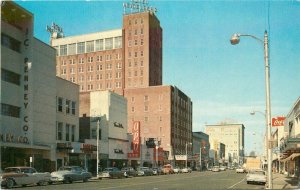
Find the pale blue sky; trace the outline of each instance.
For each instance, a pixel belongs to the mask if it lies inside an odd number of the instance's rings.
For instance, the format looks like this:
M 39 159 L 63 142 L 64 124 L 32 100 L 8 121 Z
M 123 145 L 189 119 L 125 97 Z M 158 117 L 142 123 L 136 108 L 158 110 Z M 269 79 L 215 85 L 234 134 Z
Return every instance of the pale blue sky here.
M 286 115 L 300 94 L 300 1 L 183 1 L 155 0 L 148 3 L 158 9 L 157 15 L 163 29 L 163 84 L 168 85 L 175 85 L 192 98 L 194 108 L 193 117 L 193 131 L 203 131 L 205 124 L 215 124 L 225 120 L 244 124 L 246 129 L 245 148 L 247 153 L 255 149 L 262 153 L 262 137 L 265 131 L 265 123 L 263 115 L 258 114 L 253 116 L 249 114 L 253 109 L 264 112 L 265 108 L 265 91 L 263 47 L 259 42 L 250 38 L 242 38 L 239 45 L 233 46 L 228 42 L 233 33 L 251 34 L 263 39 L 264 31 L 268 29 L 270 41 L 271 91 L 271 102 L 272 116 Z M 35 15 L 34 35 L 48 44 L 49 36 L 45 29 L 53 21 L 63 28 L 66 36 L 75 35 L 120 28 L 122 27 L 123 1 L 53 1 L 49 2 L 35 1 L 19 1 L 17 2 Z

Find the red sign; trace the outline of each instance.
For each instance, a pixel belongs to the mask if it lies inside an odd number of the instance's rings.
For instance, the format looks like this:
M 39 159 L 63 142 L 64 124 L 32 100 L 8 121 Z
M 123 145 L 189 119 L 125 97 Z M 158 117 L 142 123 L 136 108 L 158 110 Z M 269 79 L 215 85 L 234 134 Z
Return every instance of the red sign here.
M 155 161 L 156 159 L 156 149 L 158 152 L 158 159 L 159 161 L 163 161 L 164 157 L 164 153 L 163 148 L 157 148 L 159 149 L 153 148 L 153 153 L 154 151 L 153 158 Z
M 135 121 L 134 120 L 132 133 L 133 135 L 132 143 L 133 147 L 133 151 L 132 153 L 128 153 L 128 158 L 136 158 L 140 157 L 140 123 L 139 121 Z
M 272 118 L 272 125 L 273 127 L 284 126 L 285 117 L 275 117 L 277 118 Z

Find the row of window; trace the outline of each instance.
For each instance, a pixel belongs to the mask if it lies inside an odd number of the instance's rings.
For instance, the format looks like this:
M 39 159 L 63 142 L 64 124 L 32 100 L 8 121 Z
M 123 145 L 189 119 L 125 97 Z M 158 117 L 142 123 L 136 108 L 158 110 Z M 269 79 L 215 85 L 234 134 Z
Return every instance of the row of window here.
M 104 69 L 102 64 L 98 65 L 96 65 L 96 71 L 103 71 Z M 92 65 L 88 65 L 87 68 L 87 72 L 93 72 L 94 70 L 94 66 Z M 70 67 L 69 70 L 70 74 L 75 74 L 76 72 L 76 68 L 74 67 Z M 83 73 L 85 68 L 84 66 L 80 66 L 82 67 L 78 67 L 78 71 L 79 73 Z M 111 63 L 106 65 L 106 70 L 112 70 L 112 65 Z M 67 68 L 62 68 L 61 70 L 61 74 L 67 74 Z M 123 68 L 121 63 L 117 63 L 119 64 L 116 64 L 116 68 L 119 69 Z
M 70 101 L 72 100 L 65 99 L 65 102 L 64 99 L 61 97 L 57 97 L 57 111 L 59 112 L 63 112 L 67 114 L 70 114 L 75 115 L 76 111 L 76 102 L 74 101 Z M 65 109 L 62 108 L 64 107 Z
M 129 51 L 128 53 L 128 57 L 131 58 L 133 55 L 135 58 L 138 57 L 138 51 L 133 52 Z M 143 57 L 144 55 L 144 51 L 140 51 L 140 56 Z M 134 52 L 134 56 L 133 54 Z
M 149 106 L 148 105 L 144 105 L 144 111 L 147 112 L 149 111 Z M 135 112 L 135 108 L 133 105 L 131 108 L 132 113 L 133 112 Z M 162 111 L 162 107 L 163 106 L 159 105 L 159 111 Z
M 136 38 L 133 42 L 133 40 L 128 40 L 128 47 L 131 47 L 132 45 L 137 46 L 139 44 L 142 46 L 144 45 L 144 40 L 142 39 L 140 39 L 140 43 L 138 43 L 138 41 Z M 134 42 L 134 44 L 131 43 Z
M 10 49 L 19 53 L 21 52 L 21 42 L 10 36 L 3 33 L 1 33 L 1 45 L 2 45 Z
M 88 53 L 98 51 L 109 50 L 122 48 L 122 36 L 117 37 L 109 38 L 94 40 L 83 42 L 74 43 L 65 45 L 55 46 L 55 47 L 57 51 L 57 55 L 60 56 L 71 55 Z
M 140 24 L 138 23 L 143 24 L 144 22 L 143 18 L 137 18 L 133 20 L 129 19 L 128 22 L 128 24 L 131 25 L 134 23 L 135 24 Z
M 144 34 L 144 30 L 145 29 L 141 28 L 139 33 L 138 29 L 134 29 L 134 35 L 139 35 L 137 34 L 143 35 Z M 128 31 L 128 35 L 131 36 L 132 35 L 132 31 L 130 28 Z
M 113 86 L 111 82 L 107 82 L 106 85 L 102 83 L 94 84 L 96 85 L 91 84 L 87 84 L 87 86 L 86 86 L 82 84 L 80 86 L 80 91 L 86 91 L 84 90 L 91 91 L 95 89 L 97 90 L 112 89 L 113 87 Z M 122 83 L 120 82 L 115 82 L 115 88 L 120 88 L 122 87 Z
M 20 85 L 20 81 L 21 75 L 11 71 L 1 68 L 1 80 L 4 81 L 18 85 Z
M 104 79 L 103 75 L 105 74 L 97 74 L 95 80 L 100 81 L 98 80 L 102 80 Z M 85 82 L 85 75 L 81 75 L 79 76 L 78 77 L 78 82 Z M 107 72 L 105 80 L 109 80 L 113 79 L 112 74 L 113 73 L 108 73 Z M 116 74 L 115 72 L 115 79 L 120 79 L 122 78 L 122 74 L 121 72 L 117 72 Z M 94 79 L 93 75 L 88 75 L 86 79 L 86 81 L 90 81 L 90 82 L 94 80 Z M 76 78 L 75 76 L 71 76 L 69 80 L 74 83 L 76 82 Z
M 73 125 L 66 123 L 65 126 L 63 122 L 57 122 L 56 135 L 56 140 L 61 140 L 70 141 L 74 142 L 75 140 L 75 135 L 76 125 Z
M 103 56 L 101 55 L 97 55 L 99 56 L 96 56 L 94 60 L 94 57 L 88 57 L 87 59 L 87 63 L 93 63 L 94 61 L 95 60 L 96 62 L 100 62 L 104 61 Z M 106 59 L 104 60 L 109 61 L 114 60 L 112 55 L 110 54 L 105 56 Z M 85 59 L 86 58 L 82 57 L 78 59 L 78 63 L 80 64 L 84 64 L 85 63 Z M 121 60 L 122 58 L 121 54 L 116 54 L 115 56 L 115 60 Z M 74 59 L 69 59 L 69 64 L 72 65 L 76 64 L 76 60 Z M 64 60 L 60 60 L 62 61 L 60 62 L 62 66 L 63 66 L 67 65 L 67 61 L 65 58 Z M 118 63 L 116 64 L 120 64 L 122 63 Z
M 3 103 L 1 103 L 1 115 L 6 116 L 20 118 L 20 112 L 21 108 L 16 106 L 11 105 Z

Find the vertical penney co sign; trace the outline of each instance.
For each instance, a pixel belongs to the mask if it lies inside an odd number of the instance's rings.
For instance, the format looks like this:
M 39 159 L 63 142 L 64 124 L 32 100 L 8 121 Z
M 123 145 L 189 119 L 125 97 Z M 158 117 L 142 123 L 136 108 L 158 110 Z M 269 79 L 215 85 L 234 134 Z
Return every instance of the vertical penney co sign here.
M 31 69 L 32 65 L 31 61 L 32 41 L 32 21 L 33 20 L 29 19 L 24 22 L 25 27 L 25 37 L 23 43 L 23 53 L 24 57 L 23 64 L 23 75 L 22 79 L 23 87 L 23 93 L 22 98 L 23 102 L 22 117 L 23 115 L 22 128 L 24 136 L 28 139 L 28 143 L 32 143 L 32 124 L 30 116 L 32 115 L 31 113 L 32 109 L 32 105 L 30 105 L 32 101 L 32 88 Z
M 272 118 L 272 126 L 275 127 L 284 126 L 285 117 L 274 117 L 276 118 Z

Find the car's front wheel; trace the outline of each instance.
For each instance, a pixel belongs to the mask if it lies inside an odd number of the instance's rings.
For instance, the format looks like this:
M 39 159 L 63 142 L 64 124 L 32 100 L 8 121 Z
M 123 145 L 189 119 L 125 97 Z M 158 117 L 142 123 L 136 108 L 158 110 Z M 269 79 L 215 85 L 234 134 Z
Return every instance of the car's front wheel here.
M 9 179 L 6 180 L 6 186 L 9 190 L 10 189 L 14 186 L 14 180 L 9 178 Z

